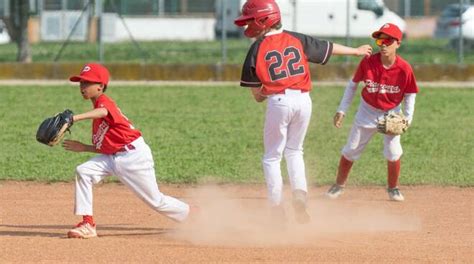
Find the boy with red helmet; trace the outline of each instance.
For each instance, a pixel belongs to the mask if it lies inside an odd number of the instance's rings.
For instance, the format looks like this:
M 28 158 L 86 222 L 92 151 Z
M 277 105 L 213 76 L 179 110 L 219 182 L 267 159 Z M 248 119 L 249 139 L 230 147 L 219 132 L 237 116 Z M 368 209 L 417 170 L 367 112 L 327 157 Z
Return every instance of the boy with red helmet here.
M 68 232 L 68 238 L 91 238 L 97 236 L 96 227 L 93 217 L 93 199 L 92 186 L 108 176 L 116 175 L 122 183 L 130 189 L 142 200 L 154 210 L 176 221 L 183 221 L 188 217 L 190 210 L 189 205 L 175 198 L 162 194 L 157 185 L 152 154 L 151 150 L 144 140 L 139 130 L 135 128 L 127 117 L 122 113 L 113 100 L 104 94 L 109 81 L 109 72 L 104 66 L 94 63 L 89 63 L 84 66 L 80 74 L 70 77 L 70 81 L 79 83 L 81 95 L 85 99 L 91 100 L 94 109 L 85 113 L 74 115 L 73 119 L 74 123 L 92 118 L 92 146 L 73 140 L 65 140 L 62 145 L 66 150 L 76 152 L 91 152 L 99 154 L 76 168 L 75 199 L 75 214 L 83 216 L 83 220 L 74 228 Z
M 380 49 L 380 52 L 362 59 L 354 76 L 347 86 L 339 107 L 334 117 L 334 124 L 337 128 L 341 127 L 344 116 L 354 97 L 359 82 L 365 82 L 361 92 L 362 98 L 347 143 L 342 150 L 339 165 L 336 182 L 328 191 L 326 195 L 333 199 L 338 198 L 343 192 L 345 184 L 354 161 L 360 157 L 367 144 L 377 131 L 377 120 L 390 111 L 400 112 L 402 101 L 404 105 L 403 112 L 410 125 L 413 118 L 416 94 L 418 89 L 413 71 L 409 63 L 395 53 L 400 46 L 402 38 L 402 33 L 396 25 L 387 23 L 371 35 Z M 387 160 L 387 176 L 388 186 L 387 190 L 390 201 L 403 201 L 404 197 L 398 189 L 401 162 L 400 158 L 403 152 L 400 141 L 400 135 L 388 135 L 384 136 L 384 155 Z
M 367 56 L 371 54 L 371 46 L 365 45 L 355 48 L 348 47 L 314 38 L 300 33 L 287 31 L 282 29 L 280 9 L 273 0 L 247 0 L 242 9 L 242 15 L 234 21 L 236 25 L 242 27 L 246 26 L 245 35 L 250 38 L 257 38 L 249 50 L 243 66 L 240 86 L 249 87 L 256 101 L 261 102 L 268 99 L 264 130 L 264 154 L 262 162 L 267 188 L 270 203 L 276 214 L 284 215 L 284 210 L 281 205 L 282 199 L 282 179 L 280 167 L 282 156 L 285 155 L 293 196 L 293 207 L 295 212 L 296 220 L 301 223 L 309 222 L 310 218 L 306 210 L 307 187 L 303 157 L 303 143 L 310 120 L 312 108 L 312 103 L 309 93 L 311 89 L 311 80 L 309 62 L 321 64 L 326 64 L 333 54 L 342 55 Z

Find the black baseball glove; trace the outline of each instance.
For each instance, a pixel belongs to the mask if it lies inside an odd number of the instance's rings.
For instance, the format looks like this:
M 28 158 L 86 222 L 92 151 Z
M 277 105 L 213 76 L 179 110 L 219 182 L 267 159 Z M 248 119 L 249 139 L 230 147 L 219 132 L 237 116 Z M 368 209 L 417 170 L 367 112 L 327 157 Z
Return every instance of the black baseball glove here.
M 59 113 L 52 117 L 46 119 L 42 122 L 37 131 L 36 136 L 37 141 L 46 145 L 53 146 L 60 142 L 65 135 L 66 131 L 70 132 L 69 128 L 73 125 L 73 112 L 68 109 L 60 113 Z

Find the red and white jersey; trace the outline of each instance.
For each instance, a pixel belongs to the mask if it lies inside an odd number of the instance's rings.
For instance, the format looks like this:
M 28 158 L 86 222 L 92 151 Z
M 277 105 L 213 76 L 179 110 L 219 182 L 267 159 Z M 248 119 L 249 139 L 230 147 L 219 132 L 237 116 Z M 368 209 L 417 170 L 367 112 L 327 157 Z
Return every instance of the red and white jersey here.
M 406 93 L 418 93 L 418 89 L 413 71 L 409 63 L 397 55 L 394 65 L 387 69 L 383 66 L 380 53 L 377 53 L 364 58 L 360 63 L 356 72 L 353 78 L 353 83 L 364 81 L 364 87 L 362 90 L 362 97 L 366 103 L 375 108 L 385 111 L 392 109 L 401 103 Z
M 262 94 L 267 95 L 279 93 L 283 92 L 286 88 L 307 91 L 311 91 L 311 76 L 308 62 L 323 64 L 327 63 L 332 53 L 332 43 L 327 41 L 322 41 L 300 33 L 282 30 L 271 32 L 254 42 L 249 50 L 243 66 L 240 85 L 244 87 L 262 87 Z
M 133 127 L 130 121 L 121 113 L 120 109 L 116 106 L 115 102 L 104 94 L 102 94 L 97 99 L 94 105 L 94 109 L 99 108 L 106 108 L 108 112 L 107 116 L 103 118 L 93 120 L 92 129 L 92 143 L 99 152 L 103 154 L 113 154 L 120 150 L 123 147 L 141 136 L 141 132 Z

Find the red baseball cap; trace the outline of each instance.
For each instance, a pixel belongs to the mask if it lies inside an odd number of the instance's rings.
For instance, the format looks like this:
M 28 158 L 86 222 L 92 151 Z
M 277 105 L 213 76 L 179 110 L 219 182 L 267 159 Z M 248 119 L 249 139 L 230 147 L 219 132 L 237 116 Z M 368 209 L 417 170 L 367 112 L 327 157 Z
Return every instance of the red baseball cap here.
M 106 67 L 100 64 L 94 63 L 89 63 L 84 66 L 79 75 L 75 75 L 70 77 L 69 80 L 73 82 L 87 81 L 89 82 L 100 83 L 106 85 L 108 85 L 109 79 L 109 72 Z
M 372 35 L 373 38 L 378 38 L 382 33 L 387 35 L 398 40 L 399 41 L 401 41 L 403 35 L 401 31 L 397 25 L 390 23 L 386 23 L 377 31 L 373 32 Z

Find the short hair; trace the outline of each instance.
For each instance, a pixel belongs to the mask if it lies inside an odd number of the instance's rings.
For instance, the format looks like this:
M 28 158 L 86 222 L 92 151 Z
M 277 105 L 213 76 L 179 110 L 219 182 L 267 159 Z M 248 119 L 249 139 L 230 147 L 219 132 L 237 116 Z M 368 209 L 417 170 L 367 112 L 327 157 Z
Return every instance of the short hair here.
M 274 29 L 278 30 L 282 28 L 282 24 L 281 21 L 279 21 L 272 26 L 270 27 L 273 29 Z

